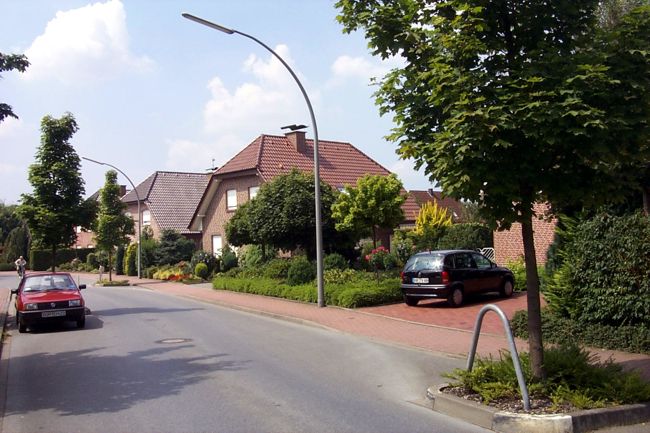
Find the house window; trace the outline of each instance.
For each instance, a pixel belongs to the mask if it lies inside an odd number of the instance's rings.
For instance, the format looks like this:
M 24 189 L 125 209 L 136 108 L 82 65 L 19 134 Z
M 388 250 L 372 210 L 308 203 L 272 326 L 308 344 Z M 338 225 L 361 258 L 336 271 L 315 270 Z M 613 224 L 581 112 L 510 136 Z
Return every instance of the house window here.
M 251 199 L 255 198 L 258 193 L 259 189 L 259 186 L 252 186 L 254 187 L 249 187 L 249 199 Z
M 75 232 L 77 233 L 81 233 L 82 229 L 81 231 L 81 226 L 76 226 L 75 228 Z
M 222 253 L 223 244 L 222 243 L 222 237 L 219 235 L 213 235 L 212 238 L 212 247 L 213 255 L 217 257 L 220 257 Z
M 146 226 L 151 224 L 151 215 L 149 210 L 144 210 L 142 213 L 142 225 Z
M 237 191 L 234 189 L 230 190 L 227 190 L 227 210 L 235 210 L 237 207 Z

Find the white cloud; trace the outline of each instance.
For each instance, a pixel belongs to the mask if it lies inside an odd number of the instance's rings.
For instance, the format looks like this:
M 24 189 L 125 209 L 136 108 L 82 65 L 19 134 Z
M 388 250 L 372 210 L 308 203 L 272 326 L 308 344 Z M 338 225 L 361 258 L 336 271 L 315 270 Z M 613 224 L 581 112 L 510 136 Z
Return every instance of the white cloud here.
M 361 81 L 367 84 L 371 78 L 379 78 L 386 74 L 389 69 L 386 65 L 378 63 L 374 63 L 362 57 L 352 57 L 344 55 L 337 58 L 331 66 L 331 70 L 334 76 L 334 81 L 344 81 L 350 79 Z
M 252 78 L 232 90 L 228 89 L 219 77 L 214 77 L 208 84 L 210 98 L 203 109 L 203 132 L 206 138 L 200 139 L 201 143 L 189 140 L 169 140 L 167 164 L 170 168 L 178 167 L 178 161 L 191 155 L 193 169 L 201 169 L 208 168 L 213 157 L 217 166 L 222 165 L 253 140 L 262 133 L 282 135 L 281 126 L 296 123 L 310 124 L 308 111 L 303 97 L 297 85 L 285 67 L 271 54 L 265 60 L 251 54 L 243 64 L 243 72 Z M 279 45 L 274 49 L 290 66 L 292 62 L 288 47 L 284 45 Z M 321 95 L 315 91 L 307 91 L 312 104 L 317 105 Z M 306 85 L 305 80 L 301 79 L 302 84 Z
M 410 160 L 399 160 L 387 168 L 397 175 L 407 190 L 421 190 L 430 188 L 434 188 L 434 185 L 430 183 L 423 167 L 416 171 L 414 167 L 414 161 Z
M 149 58 L 136 56 L 129 51 L 125 9 L 120 0 L 110 0 L 104 3 L 96 3 L 76 9 L 57 12 L 54 18 L 49 21 L 43 34 L 37 37 L 25 52 L 30 61 L 31 65 L 21 77 L 25 79 L 55 78 L 65 83 L 74 84 L 91 80 L 95 81 L 108 79 L 125 71 L 145 71 L 151 68 L 154 63 Z
M 18 172 L 20 168 L 13 165 L 4 163 L 0 163 L 0 175 L 10 175 Z

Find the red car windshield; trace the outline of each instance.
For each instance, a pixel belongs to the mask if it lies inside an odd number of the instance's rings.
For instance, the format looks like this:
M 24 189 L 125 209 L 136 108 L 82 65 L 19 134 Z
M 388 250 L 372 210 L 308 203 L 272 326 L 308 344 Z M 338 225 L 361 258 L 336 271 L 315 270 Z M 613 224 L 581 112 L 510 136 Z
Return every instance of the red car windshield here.
M 25 279 L 23 287 L 23 292 L 31 292 L 55 290 L 72 290 L 76 289 L 76 285 L 69 275 L 61 274 L 63 275 L 45 275 L 29 276 Z

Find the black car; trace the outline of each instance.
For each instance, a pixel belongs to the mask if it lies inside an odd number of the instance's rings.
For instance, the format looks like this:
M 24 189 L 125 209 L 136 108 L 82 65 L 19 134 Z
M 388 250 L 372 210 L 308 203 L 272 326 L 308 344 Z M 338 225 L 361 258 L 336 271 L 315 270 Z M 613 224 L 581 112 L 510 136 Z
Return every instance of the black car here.
M 514 289 L 514 278 L 512 273 L 509 269 L 498 266 L 483 255 L 475 251 L 467 250 L 446 250 L 444 251 L 431 251 L 418 253 L 410 257 L 401 274 L 401 289 L 405 303 L 410 306 L 415 306 L 421 299 L 436 298 L 442 298 L 447 300 L 451 306 L 456 307 L 460 306 L 467 295 L 486 292 L 498 292 L 505 297 L 512 296 Z

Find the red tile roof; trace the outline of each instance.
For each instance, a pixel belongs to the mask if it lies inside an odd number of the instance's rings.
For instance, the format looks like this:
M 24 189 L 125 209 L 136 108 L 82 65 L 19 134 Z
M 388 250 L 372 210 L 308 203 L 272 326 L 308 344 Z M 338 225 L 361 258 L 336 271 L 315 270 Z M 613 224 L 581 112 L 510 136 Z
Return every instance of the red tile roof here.
M 294 168 L 307 172 L 313 171 L 313 140 L 306 139 L 306 148 L 304 152 L 298 152 L 285 136 L 261 135 L 213 174 L 218 177 L 222 175 L 252 169 L 256 169 L 262 178 L 266 182 L 281 174 L 287 173 Z M 347 185 L 355 185 L 358 179 L 366 174 L 379 175 L 388 175 L 392 173 L 349 143 L 319 140 L 319 152 L 320 176 L 323 181 L 337 188 Z
M 211 174 L 157 171 L 136 187 L 141 200 L 146 201 L 151 214 L 161 229 L 173 229 L 185 234 L 198 232 L 188 230 L 189 223 L 200 200 L 211 176 Z M 121 198 L 125 202 L 137 202 L 136 196 L 132 191 Z

